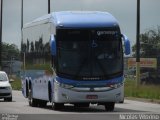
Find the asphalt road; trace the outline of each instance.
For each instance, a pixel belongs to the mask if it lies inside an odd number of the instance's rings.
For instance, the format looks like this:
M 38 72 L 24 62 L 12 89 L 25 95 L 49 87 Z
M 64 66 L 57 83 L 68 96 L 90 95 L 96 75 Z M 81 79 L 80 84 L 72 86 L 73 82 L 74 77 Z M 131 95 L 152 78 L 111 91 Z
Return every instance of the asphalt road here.
M 115 110 L 112 112 L 106 112 L 104 106 L 98 106 L 94 105 L 89 107 L 90 108 L 75 108 L 71 105 L 66 105 L 64 109 L 60 111 L 56 111 L 52 110 L 51 104 L 48 104 L 47 107 L 43 108 L 37 107 L 30 107 L 26 98 L 23 97 L 21 91 L 13 91 L 13 102 L 4 102 L 2 98 L 0 101 L 0 120 L 6 120 L 5 117 L 16 118 L 16 117 L 18 118 L 14 120 L 50 120 L 48 119 L 57 120 L 64 120 L 62 119 L 69 120 L 95 120 L 116 120 L 123 119 L 119 116 L 122 115 L 135 115 L 137 116 L 132 116 L 130 117 L 135 117 L 140 119 L 138 115 L 143 114 L 154 114 L 158 115 L 158 120 L 160 120 L 160 104 L 156 104 L 150 103 L 141 102 L 129 100 L 124 100 L 126 101 L 122 104 L 116 104 L 115 106 Z M 127 119 L 127 118 L 128 117 L 124 118 Z

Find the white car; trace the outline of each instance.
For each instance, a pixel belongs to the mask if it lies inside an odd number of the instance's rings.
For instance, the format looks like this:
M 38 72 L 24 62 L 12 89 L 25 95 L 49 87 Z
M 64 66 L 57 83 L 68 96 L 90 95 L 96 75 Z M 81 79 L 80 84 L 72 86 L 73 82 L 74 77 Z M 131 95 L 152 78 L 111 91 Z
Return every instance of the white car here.
M 0 99 L 3 99 L 4 97 L 4 101 L 12 101 L 12 88 L 7 75 L 5 72 L 1 71 L 0 72 Z

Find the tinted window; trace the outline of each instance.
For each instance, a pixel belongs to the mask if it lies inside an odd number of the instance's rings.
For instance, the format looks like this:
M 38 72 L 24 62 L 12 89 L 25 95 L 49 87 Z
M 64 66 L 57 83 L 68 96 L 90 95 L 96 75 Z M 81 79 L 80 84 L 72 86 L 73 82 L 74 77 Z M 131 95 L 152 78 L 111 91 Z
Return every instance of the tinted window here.
M 120 38 L 117 34 L 119 34 L 115 31 L 91 30 L 59 30 L 58 34 L 57 35 L 58 57 L 58 72 L 64 74 L 73 76 L 78 77 L 105 77 L 122 71 L 122 52 Z

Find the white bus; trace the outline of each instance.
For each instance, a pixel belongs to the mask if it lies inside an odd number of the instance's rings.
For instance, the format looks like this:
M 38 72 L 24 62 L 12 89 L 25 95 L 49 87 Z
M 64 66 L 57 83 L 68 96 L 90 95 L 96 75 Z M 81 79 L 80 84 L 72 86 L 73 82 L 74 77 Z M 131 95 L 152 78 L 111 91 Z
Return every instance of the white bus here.
M 123 65 L 123 48 L 122 43 L 124 43 L 124 51 L 126 55 L 130 54 L 130 43 L 127 37 L 121 33 L 117 20 L 110 14 L 106 12 L 90 11 L 65 11 L 61 12 L 55 12 L 39 18 L 25 25 L 22 30 L 22 34 L 23 38 L 21 46 L 21 51 L 24 62 L 24 74 L 22 78 L 22 90 L 23 94 L 29 101 L 29 106 L 46 106 L 47 102 L 51 102 L 54 109 L 62 109 L 66 103 L 72 104 L 77 107 L 89 107 L 90 104 L 104 105 L 107 111 L 113 111 L 115 103 L 119 102 L 123 102 L 124 98 L 124 88 Z

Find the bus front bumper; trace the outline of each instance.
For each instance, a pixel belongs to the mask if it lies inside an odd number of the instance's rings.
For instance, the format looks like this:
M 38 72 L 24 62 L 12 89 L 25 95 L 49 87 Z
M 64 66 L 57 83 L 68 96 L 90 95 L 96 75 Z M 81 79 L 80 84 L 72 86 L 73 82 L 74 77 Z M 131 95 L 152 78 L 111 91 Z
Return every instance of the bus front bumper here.
M 87 91 L 87 89 L 84 89 L 82 88 L 78 90 L 73 88 L 71 89 L 69 89 L 61 87 L 60 86 L 55 84 L 54 86 L 53 101 L 53 102 L 58 103 L 81 103 L 79 102 L 86 103 L 96 103 L 113 102 L 122 102 L 124 99 L 124 84 L 123 84 L 117 88 L 111 89 L 104 91 Z

